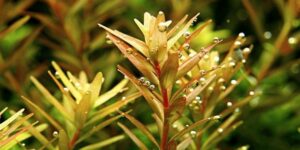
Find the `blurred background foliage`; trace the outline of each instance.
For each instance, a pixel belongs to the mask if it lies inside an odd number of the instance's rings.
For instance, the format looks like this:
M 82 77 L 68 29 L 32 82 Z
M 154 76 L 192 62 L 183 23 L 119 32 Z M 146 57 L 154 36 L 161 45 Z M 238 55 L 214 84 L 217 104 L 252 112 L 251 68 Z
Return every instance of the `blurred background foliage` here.
M 73 0 L 0 0 L 0 108 L 8 107 L 13 110 L 18 110 L 25 106 L 20 100 L 20 94 L 29 97 L 38 105 L 43 107 L 39 100 L 40 96 L 31 83 L 28 77 L 35 76 L 48 86 L 49 91 L 55 91 L 54 83 L 47 78 L 47 71 L 50 67 L 50 63 L 53 59 L 63 68 L 76 74 L 83 69 L 91 80 L 98 71 L 104 72 L 105 81 L 102 90 L 106 91 L 120 81 L 122 77 L 116 70 L 116 65 L 122 62 L 130 65 L 115 48 L 105 38 L 105 32 L 97 27 L 97 22 L 137 37 L 143 37 L 132 20 L 136 18 L 142 20 L 145 10 L 155 15 L 160 10 L 165 12 L 167 18 L 176 22 L 186 14 L 192 16 L 198 12 L 201 13 L 194 26 L 198 26 L 206 20 L 213 19 L 214 23 L 204 30 L 204 34 L 192 43 L 193 47 L 199 48 L 212 41 L 215 36 L 226 40 L 224 45 L 217 47 L 218 52 L 226 49 L 226 42 L 236 37 L 240 32 L 244 32 L 247 38 L 246 43 L 253 44 L 254 47 L 245 67 L 253 78 L 249 78 L 252 87 L 261 94 L 258 98 L 252 100 L 247 108 L 243 109 L 241 119 L 245 123 L 217 146 L 221 149 L 233 149 L 245 145 L 249 145 L 250 149 L 300 149 L 300 41 L 300 0 L 233 0 L 229 1 L 213 0 Z M 133 115 L 145 123 L 151 123 L 151 115 L 146 105 L 139 101 L 131 107 L 135 110 Z M 110 149 L 119 149 L 121 144 L 124 150 L 135 146 L 129 140 L 125 140 L 119 145 L 111 145 Z M 122 132 L 108 126 L 106 130 L 116 134 Z M 33 116 L 40 120 L 38 115 Z M 243 90 L 242 84 L 239 90 Z

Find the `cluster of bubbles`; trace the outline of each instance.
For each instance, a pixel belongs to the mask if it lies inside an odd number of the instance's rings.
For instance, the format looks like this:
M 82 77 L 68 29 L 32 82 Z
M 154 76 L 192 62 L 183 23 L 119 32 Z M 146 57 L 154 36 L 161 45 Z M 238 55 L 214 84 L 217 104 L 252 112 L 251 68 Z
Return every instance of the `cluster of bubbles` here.
M 145 77 L 140 77 L 139 80 L 140 84 L 145 86 L 150 90 L 152 91 L 155 90 L 155 86 L 156 85 L 152 84 L 151 83 L 148 79 L 147 81 Z

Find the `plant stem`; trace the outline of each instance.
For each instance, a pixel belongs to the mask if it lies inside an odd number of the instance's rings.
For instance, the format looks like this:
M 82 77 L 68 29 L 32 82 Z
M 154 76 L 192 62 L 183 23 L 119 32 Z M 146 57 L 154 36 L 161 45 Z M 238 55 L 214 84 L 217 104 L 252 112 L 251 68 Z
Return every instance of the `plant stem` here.
M 80 132 L 80 129 L 76 129 L 78 130 L 74 133 L 73 137 L 69 143 L 69 149 L 72 150 L 73 149 L 75 145 L 77 140 L 78 140 Z
M 168 141 L 169 127 L 169 123 L 167 117 L 168 119 L 169 111 L 169 102 L 168 93 L 167 89 L 162 86 L 162 84 L 160 84 L 161 93 L 163 98 L 164 115 L 163 126 L 162 136 L 161 140 L 160 149 L 163 150 L 168 150 Z M 161 69 L 158 62 L 157 62 L 153 64 L 155 64 L 155 70 L 158 77 L 160 80 L 161 73 Z

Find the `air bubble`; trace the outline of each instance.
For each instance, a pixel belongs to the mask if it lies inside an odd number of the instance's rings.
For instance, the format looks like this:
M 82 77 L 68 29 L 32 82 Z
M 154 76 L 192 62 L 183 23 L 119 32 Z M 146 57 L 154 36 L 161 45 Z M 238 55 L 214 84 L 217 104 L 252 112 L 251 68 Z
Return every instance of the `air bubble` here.
M 69 92 L 69 89 L 65 87 L 66 88 L 63 88 L 65 92 Z
M 191 133 L 190 134 L 194 137 L 196 136 L 197 132 L 193 130 L 189 132 Z
M 296 38 L 294 37 L 289 37 L 288 39 L 288 43 L 292 45 L 297 43 L 298 42 Z
M 232 106 L 232 102 L 227 102 L 226 105 L 227 103 L 227 107 L 231 107 Z
M 241 46 L 241 42 L 239 41 L 235 41 L 234 44 L 236 46 Z
M 190 45 L 188 43 L 184 43 L 183 46 L 184 50 L 189 50 L 190 49 Z
M 265 39 L 270 39 L 272 37 L 272 33 L 270 31 L 266 31 L 265 33 L 264 31 L 264 35 Z
M 231 84 L 234 85 L 238 84 L 237 83 L 237 81 L 235 80 L 231 80 Z
M 145 81 L 145 77 L 140 77 L 139 80 L 139 82 L 143 84 L 146 80 Z
M 188 38 L 190 36 L 190 32 L 187 31 L 182 35 L 186 38 Z
M 253 96 L 255 94 L 254 91 L 250 91 L 249 94 L 251 96 Z
M 149 87 L 151 85 L 150 81 L 145 81 L 144 84 L 145 86 Z
M 149 89 L 153 91 L 154 89 L 155 91 L 155 84 L 154 86 L 153 84 L 149 86 Z
M 245 35 L 242 31 L 241 34 L 240 32 L 238 36 L 243 38 L 244 36 L 245 38 Z
M 220 133 L 224 132 L 223 131 L 223 129 L 222 128 L 218 128 L 217 132 L 218 131 Z
M 54 131 L 52 135 L 55 137 L 57 137 L 59 133 L 56 131 Z
M 249 54 L 250 52 L 250 48 L 247 47 L 243 49 L 243 53 L 245 54 Z

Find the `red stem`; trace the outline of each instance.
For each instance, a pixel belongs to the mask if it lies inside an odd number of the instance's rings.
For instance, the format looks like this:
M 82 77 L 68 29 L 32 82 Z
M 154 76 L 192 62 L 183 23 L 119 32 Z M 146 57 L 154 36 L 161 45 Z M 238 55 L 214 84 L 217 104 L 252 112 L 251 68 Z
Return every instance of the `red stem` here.
M 72 150 L 74 148 L 75 144 L 78 139 L 80 133 L 80 129 L 78 129 L 73 136 L 72 140 L 69 142 L 69 149 Z
M 166 88 L 162 87 L 162 85 L 160 85 L 161 89 L 161 93 L 163 98 L 164 114 L 163 126 L 163 130 L 160 148 L 162 150 L 168 150 L 168 141 L 169 127 L 169 123 L 167 117 L 168 119 L 169 111 L 169 103 L 168 92 Z M 154 66 L 155 66 L 155 70 L 158 77 L 160 78 L 161 74 L 161 69 L 159 65 L 160 64 L 156 62 Z

